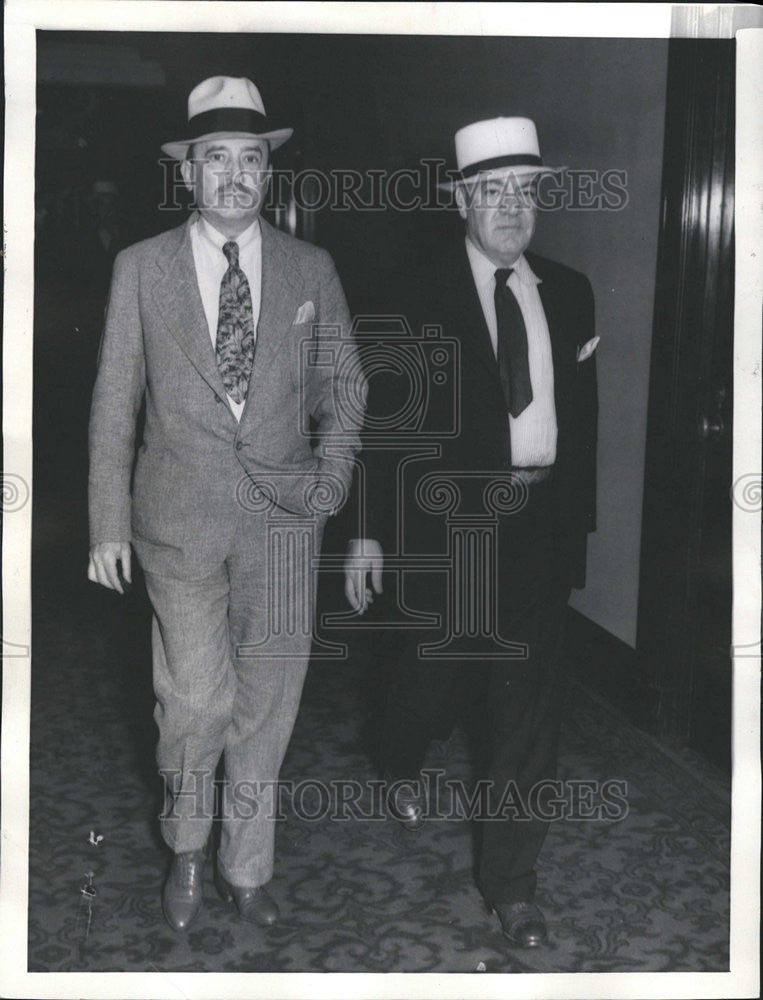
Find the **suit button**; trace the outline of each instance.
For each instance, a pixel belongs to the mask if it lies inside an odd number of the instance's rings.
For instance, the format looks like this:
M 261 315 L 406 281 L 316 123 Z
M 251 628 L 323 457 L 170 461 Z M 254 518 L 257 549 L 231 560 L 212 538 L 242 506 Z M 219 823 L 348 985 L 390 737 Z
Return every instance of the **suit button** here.
M 245 447 L 245 444 L 241 441 L 237 441 L 235 445 L 236 450 L 243 450 L 241 449 Z

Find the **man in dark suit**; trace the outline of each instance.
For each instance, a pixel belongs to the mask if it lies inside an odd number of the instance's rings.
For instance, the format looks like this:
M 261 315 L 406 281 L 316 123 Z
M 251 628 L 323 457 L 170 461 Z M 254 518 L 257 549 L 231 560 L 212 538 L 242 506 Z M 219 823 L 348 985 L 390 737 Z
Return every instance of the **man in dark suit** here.
M 326 519 L 340 507 L 351 479 L 362 414 L 337 413 L 337 397 L 362 401 L 364 387 L 353 364 L 347 305 L 329 254 L 271 228 L 260 216 L 270 175 L 270 153 L 293 134 L 269 124 L 258 90 L 250 80 L 214 76 L 190 92 L 187 138 L 163 146 L 165 153 L 182 161 L 182 175 L 199 208 L 184 225 L 123 250 L 116 258 L 90 421 L 90 579 L 121 593 L 130 580 L 131 544 L 140 560 L 153 610 L 153 671 L 159 739 L 157 757 L 168 795 L 160 829 L 174 856 L 162 898 L 165 917 L 174 930 L 187 930 L 202 905 L 202 870 L 214 812 L 214 773 L 222 755 L 225 763 L 222 829 L 215 874 L 218 890 L 250 923 L 273 924 L 279 909 L 264 887 L 274 872 L 274 788 L 296 716 L 310 648 L 314 602 L 314 565 Z M 133 474 L 137 417 L 145 403 L 145 428 Z M 310 358 L 329 355 L 336 363 L 311 364 Z
M 404 312 L 413 330 L 428 325 L 456 346 L 455 392 L 442 392 L 445 374 L 429 361 L 421 367 L 417 401 L 395 363 L 375 365 L 388 376 L 370 381 L 369 427 L 391 426 L 419 404 L 424 415 L 408 448 L 369 446 L 364 453 L 366 536 L 349 543 L 345 594 L 361 614 L 382 588 L 382 569 L 393 569 L 386 575 L 399 611 L 430 615 L 430 630 L 390 629 L 396 648 L 379 749 L 383 770 L 395 794 L 390 800 L 391 813 L 410 830 L 421 828 L 428 804 L 420 774 L 428 744 L 448 716 L 456 691 L 478 692 L 480 719 L 486 745 L 479 777 L 489 780 L 489 799 L 481 817 L 480 889 L 513 945 L 536 946 L 547 940 L 545 919 L 535 903 L 535 863 L 548 827 L 539 796 L 555 772 L 562 697 L 561 628 L 571 586 L 583 586 L 586 535 L 595 528 L 595 470 L 597 407 L 593 295 L 584 275 L 526 251 L 535 231 L 537 182 L 544 172 L 533 122 L 522 118 L 503 118 L 471 124 L 457 133 L 455 199 L 465 226 L 465 241 L 438 253 L 406 278 L 407 298 L 390 298 L 389 313 Z M 507 789 L 513 789 L 523 815 L 500 812 Z M 486 820 L 491 811 L 508 818 Z

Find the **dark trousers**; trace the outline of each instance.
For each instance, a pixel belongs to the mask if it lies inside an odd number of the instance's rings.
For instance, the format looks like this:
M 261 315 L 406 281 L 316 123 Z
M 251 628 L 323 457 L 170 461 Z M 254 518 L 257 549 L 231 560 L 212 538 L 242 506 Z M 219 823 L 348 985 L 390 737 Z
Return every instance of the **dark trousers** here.
M 568 545 L 555 531 L 551 490 L 541 488 L 533 495 L 528 510 L 503 520 L 499 532 L 498 634 L 504 639 L 527 645 L 526 659 L 479 660 L 479 649 L 459 661 L 421 659 L 419 645 L 442 637 L 442 633 L 409 632 L 398 639 L 389 662 L 389 689 L 381 729 L 382 765 L 394 778 L 417 778 L 431 738 L 443 735 L 457 702 L 467 696 L 477 703 L 478 719 L 484 742 L 477 778 L 489 780 L 491 812 L 496 812 L 506 790 L 516 791 L 523 806 L 517 819 L 478 818 L 480 839 L 479 882 L 488 903 L 532 901 L 536 885 L 535 864 L 549 825 L 532 814 L 533 786 L 556 775 L 557 749 L 563 695 L 561 649 L 563 621 L 570 590 Z

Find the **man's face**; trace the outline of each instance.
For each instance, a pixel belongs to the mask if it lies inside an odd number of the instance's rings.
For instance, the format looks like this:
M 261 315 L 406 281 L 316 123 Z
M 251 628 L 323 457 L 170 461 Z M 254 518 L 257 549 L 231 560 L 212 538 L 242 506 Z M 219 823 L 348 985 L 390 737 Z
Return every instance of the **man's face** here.
M 498 267 L 511 267 L 529 245 L 534 234 L 536 221 L 535 182 L 533 177 L 521 179 L 511 173 L 492 177 L 482 177 L 470 184 L 457 186 L 456 197 L 459 213 L 466 223 L 466 232 L 473 244 Z
M 182 176 L 187 187 L 193 193 L 195 202 L 202 215 L 221 232 L 230 237 L 238 236 L 258 217 L 262 209 L 270 176 L 268 141 L 251 137 L 212 139 L 196 143 L 189 151 L 189 157 L 181 165 Z

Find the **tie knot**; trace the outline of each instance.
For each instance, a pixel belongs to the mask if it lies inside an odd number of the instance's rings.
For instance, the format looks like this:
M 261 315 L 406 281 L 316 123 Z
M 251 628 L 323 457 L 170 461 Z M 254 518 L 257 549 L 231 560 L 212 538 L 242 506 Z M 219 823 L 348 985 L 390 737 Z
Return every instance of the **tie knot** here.
M 512 268 L 500 268 L 495 271 L 495 275 L 496 287 L 501 290 L 505 288 L 508 280 L 514 269 Z
M 222 249 L 225 256 L 231 266 L 236 267 L 238 266 L 239 254 L 239 249 L 238 244 L 234 241 L 229 241 L 224 244 Z

